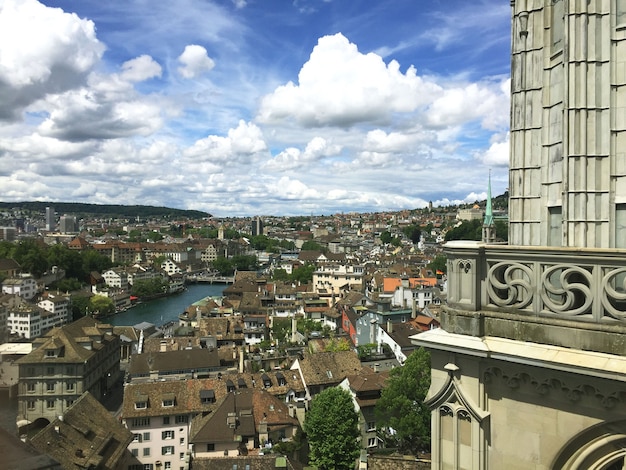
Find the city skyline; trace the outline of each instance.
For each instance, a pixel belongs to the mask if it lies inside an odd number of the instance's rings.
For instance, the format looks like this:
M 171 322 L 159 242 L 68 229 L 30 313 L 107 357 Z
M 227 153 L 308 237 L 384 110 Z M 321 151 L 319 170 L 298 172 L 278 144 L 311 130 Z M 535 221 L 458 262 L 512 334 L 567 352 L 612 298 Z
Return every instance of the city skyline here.
M 147 5 L 139 0 L 124 2 L 7 0 L 0 8 L 0 94 L 5 105 L 0 110 L 0 183 L 5 201 L 46 200 L 109 204 L 141 204 L 201 210 L 220 216 L 286 215 L 397 210 L 472 202 L 486 197 L 490 169 L 493 193 L 500 194 L 508 187 L 510 38 L 510 4 L 488 0 L 470 4 L 457 0 L 419 5 L 403 0 L 387 7 L 369 2 L 297 1 L 291 3 L 242 0 L 211 2 L 195 0 Z

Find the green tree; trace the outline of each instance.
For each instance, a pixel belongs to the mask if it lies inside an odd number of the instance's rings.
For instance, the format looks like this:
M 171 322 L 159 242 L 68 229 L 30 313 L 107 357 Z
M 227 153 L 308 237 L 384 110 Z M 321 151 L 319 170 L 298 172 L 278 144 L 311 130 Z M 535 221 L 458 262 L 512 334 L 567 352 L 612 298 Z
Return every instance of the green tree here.
M 375 407 L 375 414 L 379 429 L 387 441 L 391 441 L 391 445 L 397 447 L 403 452 L 415 455 L 419 452 L 430 449 L 431 413 L 424 401 L 426 395 L 430 385 L 430 355 L 424 348 L 420 348 L 411 353 L 402 367 L 390 370 L 389 378 Z
M 230 260 L 224 257 L 218 257 L 211 262 L 212 267 L 220 273 L 220 274 L 225 276 L 233 274 L 234 270 L 234 266 Z
M 305 240 L 302 245 L 301 250 L 306 251 L 314 251 L 325 252 L 325 251 L 321 245 L 316 242 L 312 240 Z
M 109 269 L 113 264 L 110 259 L 106 256 L 97 252 L 96 250 L 86 250 L 81 252 L 81 255 L 83 270 L 87 275 L 93 271 L 99 272 L 101 273 Z
M 282 268 L 278 268 L 272 271 L 272 279 L 276 281 L 286 281 L 290 280 L 290 277 L 286 270 Z
M 358 421 L 358 416 L 355 410 L 350 393 L 338 387 L 333 387 L 324 390 L 312 399 L 310 409 L 307 413 L 304 426 L 310 448 L 310 463 L 317 466 L 321 470 L 335 469 L 340 470 L 352 470 L 355 466 L 355 462 L 360 453 Z
M 148 279 L 144 279 L 135 281 L 131 289 L 131 295 L 133 295 L 141 298 L 144 297 L 149 297 L 161 294 L 166 292 L 168 287 L 168 282 L 160 276 L 154 278 Z
M 389 231 L 385 231 L 381 233 L 380 238 L 381 242 L 384 244 L 389 244 L 392 240 L 393 239 L 392 235 Z
M 255 270 L 258 266 L 258 262 L 256 256 L 252 255 L 237 255 L 232 257 L 232 262 L 236 269 L 240 271 L 244 271 Z
M 89 311 L 93 314 L 97 314 L 105 316 L 114 313 L 115 307 L 113 300 L 108 297 L 100 295 L 95 295 L 89 299 Z
M 312 282 L 314 270 L 315 271 L 317 267 L 313 264 L 305 264 L 304 266 L 294 269 L 291 275 L 291 280 L 305 284 Z
M 447 257 L 443 254 L 439 254 L 428 264 L 428 268 L 434 273 L 438 271 L 445 273 L 447 272 Z

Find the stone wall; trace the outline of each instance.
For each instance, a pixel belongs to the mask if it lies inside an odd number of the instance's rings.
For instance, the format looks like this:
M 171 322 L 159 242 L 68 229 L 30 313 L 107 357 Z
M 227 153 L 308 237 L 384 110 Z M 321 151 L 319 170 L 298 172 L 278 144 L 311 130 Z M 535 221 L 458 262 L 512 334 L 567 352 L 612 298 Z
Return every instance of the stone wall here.
M 368 458 L 368 470 L 430 470 L 432 461 L 421 458 L 419 459 L 412 456 L 394 455 L 370 455 Z

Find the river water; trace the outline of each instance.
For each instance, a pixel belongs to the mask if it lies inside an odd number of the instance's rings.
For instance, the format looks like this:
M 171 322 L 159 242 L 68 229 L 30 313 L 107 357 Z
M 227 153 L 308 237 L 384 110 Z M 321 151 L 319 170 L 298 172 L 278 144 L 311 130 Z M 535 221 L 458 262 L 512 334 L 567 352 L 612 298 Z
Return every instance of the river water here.
M 156 326 L 160 326 L 169 322 L 178 321 L 178 316 L 185 311 L 186 308 L 197 301 L 209 296 L 221 296 L 226 285 L 222 284 L 190 284 L 185 291 L 168 297 L 159 298 L 146 302 L 138 304 L 125 311 L 103 319 L 107 323 L 117 326 L 133 326 L 142 322 L 152 323 Z

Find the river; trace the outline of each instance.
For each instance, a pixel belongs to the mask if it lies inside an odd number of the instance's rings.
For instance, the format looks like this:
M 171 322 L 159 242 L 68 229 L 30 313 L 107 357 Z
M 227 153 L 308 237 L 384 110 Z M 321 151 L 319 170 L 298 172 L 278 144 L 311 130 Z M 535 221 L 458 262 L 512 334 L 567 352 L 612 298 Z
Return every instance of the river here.
M 142 322 L 147 322 L 159 326 L 169 322 L 178 321 L 178 316 L 185 311 L 186 308 L 197 301 L 209 296 L 220 296 L 227 285 L 221 284 L 190 284 L 185 291 L 168 297 L 159 298 L 146 302 L 138 304 L 125 311 L 103 319 L 107 323 L 117 326 L 133 326 Z

